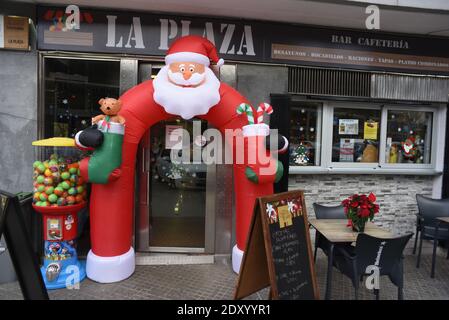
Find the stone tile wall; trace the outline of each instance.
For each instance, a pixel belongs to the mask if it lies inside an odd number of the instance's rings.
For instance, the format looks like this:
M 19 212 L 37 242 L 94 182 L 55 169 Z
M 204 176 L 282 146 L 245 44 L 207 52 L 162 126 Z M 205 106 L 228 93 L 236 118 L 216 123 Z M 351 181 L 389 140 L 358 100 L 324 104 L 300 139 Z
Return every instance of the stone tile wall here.
M 374 220 L 375 223 L 386 228 L 395 233 L 401 234 L 408 232 L 414 232 L 416 219 L 417 207 L 415 195 L 420 194 L 431 196 L 432 190 L 433 176 L 391 175 L 290 175 L 289 182 L 289 190 L 293 190 L 300 189 L 304 190 L 308 216 L 314 218 L 314 213 L 312 205 L 315 202 L 322 204 L 337 205 L 345 198 L 355 193 L 367 193 L 372 192 L 377 196 L 380 207 L 380 211 Z

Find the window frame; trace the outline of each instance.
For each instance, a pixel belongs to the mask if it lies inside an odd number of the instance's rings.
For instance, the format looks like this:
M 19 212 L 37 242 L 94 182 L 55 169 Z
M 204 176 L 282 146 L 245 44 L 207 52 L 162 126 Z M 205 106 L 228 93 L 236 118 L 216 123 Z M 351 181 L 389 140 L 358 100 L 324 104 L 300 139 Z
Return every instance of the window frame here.
M 332 169 L 337 168 L 363 168 L 374 169 L 379 167 L 379 161 L 371 163 L 349 162 L 332 162 L 333 134 L 333 126 L 334 112 L 336 108 L 341 109 L 349 109 L 380 110 L 380 129 L 382 126 L 382 105 L 373 103 L 362 103 L 340 102 L 330 102 L 329 105 L 330 111 L 330 115 L 328 119 L 329 123 L 325 126 L 329 128 L 330 133 L 328 141 L 330 145 L 322 152 L 327 152 L 326 157 L 328 165 L 328 168 Z M 382 139 L 382 135 L 379 133 L 379 139 Z M 380 152 L 378 152 L 378 156 L 380 160 Z M 379 149 L 380 147 L 380 141 L 379 142 Z
M 402 163 L 390 164 L 385 161 L 386 153 L 387 125 L 383 126 L 381 129 L 381 140 L 379 156 L 380 156 L 379 167 L 387 169 L 435 169 L 436 165 L 438 140 L 438 131 L 439 124 L 435 116 L 439 113 L 438 107 L 431 107 L 416 105 L 393 105 L 389 104 L 382 107 L 382 118 L 385 122 L 386 125 L 388 120 L 388 111 L 400 111 L 423 112 L 431 112 L 432 114 L 431 150 L 430 155 L 431 159 L 430 163 L 415 164 L 407 163 Z
M 446 143 L 445 139 L 446 121 L 447 106 L 443 103 L 428 103 L 424 105 L 416 103 L 412 104 L 402 103 L 404 104 L 396 104 L 380 102 L 370 102 L 334 100 L 311 99 L 296 97 L 292 97 L 292 101 L 297 102 L 305 101 L 321 103 L 321 114 L 319 114 L 320 126 L 320 132 L 317 136 L 317 143 L 321 145 L 320 156 L 320 164 L 312 166 L 297 166 L 289 165 L 289 173 L 293 175 L 296 174 L 388 174 L 438 175 L 442 173 L 444 165 L 444 148 L 438 147 Z M 333 120 L 335 108 L 362 109 L 375 109 L 380 110 L 379 160 L 375 163 L 346 162 L 332 162 L 333 128 Z M 388 111 L 397 110 L 424 112 L 432 112 L 431 155 L 431 162 L 427 164 L 414 164 L 404 163 L 390 164 L 385 161 L 386 149 Z
M 293 104 L 296 103 L 306 102 L 319 104 L 321 106 L 317 106 L 317 124 L 316 126 L 317 146 L 315 149 L 315 164 L 307 166 L 293 165 L 290 164 L 290 158 L 288 159 L 289 163 L 289 173 L 299 173 L 310 172 L 308 173 L 321 172 L 323 169 L 323 150 L 322 146 L 323 130 L 323 120 L 324 116 L 323 113 L 325 108 L 324 106 L 325 102 L 320 100 L 312 100 L 304 98 L 298 97 L 292 97 L 290 109 L 290 113 L 292 110 Z

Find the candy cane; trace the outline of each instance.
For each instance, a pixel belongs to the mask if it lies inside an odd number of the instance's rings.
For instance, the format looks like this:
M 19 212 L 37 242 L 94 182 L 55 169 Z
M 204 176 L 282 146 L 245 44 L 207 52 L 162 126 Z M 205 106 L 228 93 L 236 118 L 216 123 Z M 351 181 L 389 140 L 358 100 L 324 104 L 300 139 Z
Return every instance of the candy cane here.
M 237 108 L 236 112 L 239 114 L 245 113 L 247 117 L 248 121 L 248 124 L 254 124 L 254 118 L 253 111 L 250 105 L 245 103 L 241 103 Z
M 258 108 L 257 111 L 257 123 L 263 123 L 263 115 L 264 113 L 271 114 L 273 113 L 273 109 L 272 106 L 267 103 L 263 102 L 265 103 L 260 103 Z

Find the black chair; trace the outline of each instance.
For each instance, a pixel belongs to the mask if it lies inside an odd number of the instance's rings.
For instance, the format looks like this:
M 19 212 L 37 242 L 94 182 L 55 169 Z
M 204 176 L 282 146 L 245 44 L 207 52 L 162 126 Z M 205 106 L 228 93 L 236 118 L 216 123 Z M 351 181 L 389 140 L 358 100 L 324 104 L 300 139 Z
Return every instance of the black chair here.
M 409 240 L 413 235 L 413 233 L 405 235 L 400 237 L 387 239 L 374 237 L 364 233 L 360 233 L 357 238 L 355 247 L 349 246 L 336 248 L 339 254 L 335 254 L 334 266 L 338 269 L 345 275 L 351 279 L 355 290 L 355 299 L 358 299 L 359 283 L 363 281 L 363 277 L 371 274 L 367 267 L 371 266 L 375 266 L 379 268 L 379 276 L 389 276 L 391 282 L 398 287 L 398 299 L 403 301 L 403 251 Z M 379 295 L 380 288 L 374 288 L 374 293 L 378 301 Z
M 314 212 L 315 212 L 316 219 L 345 219 L 346 217 L 344 212 L 344 208 L 342 205 L 334 206 L 326 206 L 315 203 L 313 203 Z M 321 248 L 326 255 L 328 255 L 329 249 L 330 244 L 328 240 L 324 237 L 316 230 L 315 240 L 314 261 L 316 261 L 317 249 Z
M 437 246 L 439 241 L 447 241 L 449 246 L 449 229 L 447 224 L 442 224 L 440 227 L 440 223 L 435 217 L 445 217 L 449 216 L 449 199 L 433 199 L 420 195 L 416 195 L 419 213 L 418 218 L 420 226 L 420 238 L 416 268 L 419 268 L 420 264 L 423 240 L 433 240 L 433 249 L 431 273 L 431 278 L 434 278 L 435 273 L 436 253 Z M 448 250 L 447 258 L 449 258 L 449 248 Z

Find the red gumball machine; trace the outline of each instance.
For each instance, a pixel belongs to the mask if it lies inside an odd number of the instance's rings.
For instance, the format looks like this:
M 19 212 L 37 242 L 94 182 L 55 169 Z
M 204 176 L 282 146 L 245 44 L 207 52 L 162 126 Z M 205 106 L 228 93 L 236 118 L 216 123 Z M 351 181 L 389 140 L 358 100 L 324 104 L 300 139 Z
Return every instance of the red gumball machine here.
M 79 162 L 81 154 L 75 147 L 74 139 L 64 138 L 52 138 L 32 142 L 33 146 L 39 146 L 36 150 L 38 160 L 33 163 L 33 209 L 42 215 L 44 241 L 44 262 L 41 270 L 47 289 L 53 289 L 64 288 L 75 285 L 84 279 L 86 275 L 85 268 L 85 263 L 80 262 L 77 257 L 76 246 L 76 240 L 78 232 L 78 212 L 86 206 L 87 192 L 85 183 L 80 175 Z

